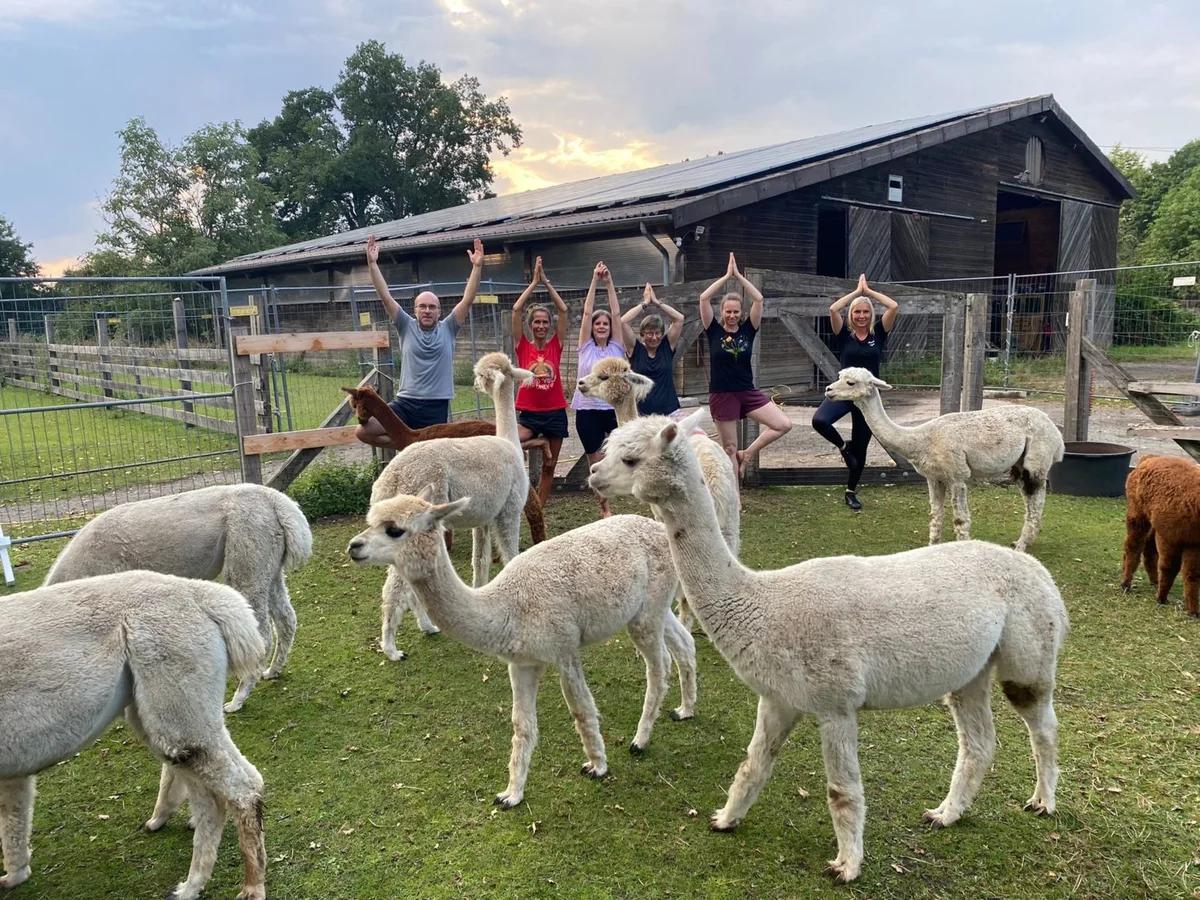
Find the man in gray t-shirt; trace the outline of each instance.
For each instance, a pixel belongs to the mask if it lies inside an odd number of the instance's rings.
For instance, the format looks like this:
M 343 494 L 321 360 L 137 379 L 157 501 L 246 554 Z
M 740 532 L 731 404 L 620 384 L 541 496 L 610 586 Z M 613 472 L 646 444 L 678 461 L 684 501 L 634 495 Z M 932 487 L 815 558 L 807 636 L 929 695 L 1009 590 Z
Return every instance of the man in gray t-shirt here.
M 453 365 L 455 337 L 460 327 L 466 320 L 476 295 L 482 272 L 484 252 L 482 243 L 477 238 L 468 254 L 472 269 L 462 298 L 445 318 L 440 318 L 440 299 L 431 291 L 420 292 L 414 299 L 414 316 L 404 311 L 391 295 L 378 265 L 379 247 L 372 234 L 367 241 L 368 270 L 380 301 L 399 333 L 401 373 L 397 396 L 390 406 L 409 427 L 418 428 L 449 421 L 450 401 L 454 398 Z M 355 432 L 360 441 L 379 447 L 393 448 L 391 439 L 377 419 L 372 418 Z

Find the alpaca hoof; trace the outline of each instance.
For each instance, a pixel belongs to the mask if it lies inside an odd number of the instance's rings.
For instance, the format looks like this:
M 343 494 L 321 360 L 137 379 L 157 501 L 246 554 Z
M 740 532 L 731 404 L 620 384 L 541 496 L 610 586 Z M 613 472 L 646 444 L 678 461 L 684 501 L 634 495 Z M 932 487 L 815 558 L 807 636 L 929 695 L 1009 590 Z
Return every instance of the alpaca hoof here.
M 1167 596 L 1159 597 L 1156 596 L 1156 602 L 1160 605 L 1166 605 L 1169 603 L 1169 599 Z
M 825 870 L 826 874 L 830 875 L 838 881 L 842 883 L 847 883 L 858 878 L 860 870 L 860 864 L 837 859 L 828 861 Z
M 607 767 L 598 767 L 591 762 L 587 762 L 582 765 L 580 770 L 581 774 L 594 780 L 603 780 L 607 774 Z
M 523 798 L 522 796 L 512 797 L 506 793 L 502 793 L 495 796 L 493 803 L 502 809 L 509 810 L 520 804 Z
M 1037 797 L 1032 797 L 1024 804 L 1024 810 L 1031 812 L 1038 816 L 1046 816 L 1053 815 L 1054 811 L 1054 806 Z
M 431 625 L 427 628 L 422 627 L 421 630 L 425 636 L 433 637 L 440 634 L 440 628 L 434 625 Z
M 23 867 L 9 872 L 5 875 L 0 877 L 0 889 L 6 889 L 13 888 L 20 884 L 24 883 L 30 877 L 31 871 L 30 867 L 27 865 Z
M 389 648 L 384 647 L 381 652 L 391 661 L 402 661 L 407 658 L 405 652 L 394 648 L 395 647 Z
M 685 721 L 694 718 L 694 711 L 684 711 L 683 708 L 677 708 L 669 711 L 668 715 L 671 720 L 678 721 Z
M 1131 591 L 1131 582 L 1126 581 L 1120 583 L 1120 588 L 1123 594 L 1129 594 Z
M 235 900 L 265 900 L 266 896 L 265 887 L 259 886 L 257 887 L 246 887 L 236 896 Z
M 282 672 L 279 670 L 268 669 L 261 674 L 260 679 L 267 681 L 272 681 L 278 679 Z
M 1187 613 L 1188 617 L 1195 619 L 1200 617 L 1200 610 L 1189 610 Z
M 935 809 L 925 810 L 922 817 L 922 821 L 930 826 L 935 830 L 948 827 L 955 821 L 949 817 L 941 808 Z
M 723 816 L 722 812 L 718 811 L 710 816 L 709 823 L 710 830 L 718 832 L 730 832 L 737 828 L 740 823 L 740 819 L 727 820 Z
M 166 895 L 166 900 L 195 900 L 200 896 L 201 892 L 189 887 L 187 882 L 182 882 Z
M 145 822 L 144 825 L 145 830 L 149 832 L 156 832 L 163 828 L 168 820 L 168 817 L 165 816 L 161 817 L 152 817 Z
M 234 713 L 240 711 L 244 704 L 243 701 L 232 700 L 223 705 L 224 713 Z
M 640 745 L 635 741 L 629 745 L 629 751 L 631 755 L 640 756 L 644 754 L 646 750 L 646 745 Z

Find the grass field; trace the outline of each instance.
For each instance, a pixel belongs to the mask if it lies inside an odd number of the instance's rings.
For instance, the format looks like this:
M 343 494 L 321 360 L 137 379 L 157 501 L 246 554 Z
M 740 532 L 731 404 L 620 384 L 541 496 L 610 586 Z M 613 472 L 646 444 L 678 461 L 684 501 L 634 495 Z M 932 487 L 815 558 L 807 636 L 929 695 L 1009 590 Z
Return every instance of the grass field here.
M 283 678 L 259 685 L 243 711 L 228 718 L 236 741 L 267 779 L 268 894 L 275 898 L 478 897 L 1040 897 L 1187 897 L 1200 890 L 1200 785 L 1200 627 L 1174 606 L 1158 607 L 1141 575 L 1130 597 L 1117 590 L 1123 501 L 1051 496 L 1036 554 L 1054 572 L 1073 619 L 1057 690 L 1062 774 L 1055 817 L 1040 820 L 1020 810 L 1033 785 L 1033 767 L 1024 728 L 997 690 L 995 700 L 1000 747 L 976 803 L 959 824 L 939 832 L 921 825 L 921 812 L 944 796 L 955 758 L 954 726 L 941 706 L 862 715 L 860 749 L 868 808 L 863 877 L 849 888 L 834 888 L 821 871 L 835 851 L 815 727 L 802 719 L 754 809 L 734 834 L 710 834 L 706 824 L 743 756 L 754 722 L 755 699 L 701 636 L 698 718 L 681 724 L 662 718 L 644 757 L 626 753 L 642 702 L 643 670 L 625 634 L 587 652 L 584 663 L 601 715 L 612 775 L 598 784 L 577 775 L 583 753 L 552 675 L 543 685 L 539 704 L 541 737 L 522 806 L 500 813 L 490 801 L 506 780 L 510 693 L 504 666 L 443 638 L 424 638 L 407 618 L 399 638 L 410 659 L 388 664 L 377 651 L 381 570 L 352 568 L 342 552 L 359 520 L 317 522 L 315 558 L 290 579 L 300 632 Z M 13 898 L 160 897 L 187 870 L 191 837 L 180 814 L 158 835 L 139 830 L 154 804 L 158 768 L 126 728 L 116 726 L 85 752 L 43 774 L 35 819 L 33 877 Z M 848 514 L 833 488 L 779 488 L 747 492 L 743 522 L 744 557 L 752 567 L 775 567 L 816 555 L 890 552 L 922 545 L 928 525 L 924 489 L 896 487 L 864 491 L 865 512 Z M 1022 503 L 1014 492 L 973 490 L 976 536 L 1007 543 L 1018 533 Z M 207 897 L 232 897 L 241 882 L 233 828 L 228 828 Z M 554 501 L 547 512 L 552 534 L 592 519 L 595 506 L 584 496 Z M 39 545 L 17 548 L 20 586 L 36 585 L 58 547 Z M 461 572 L 467 570 L 467 540 L 454 552 Z M 596 560 L 597 578 L 617 560 Z

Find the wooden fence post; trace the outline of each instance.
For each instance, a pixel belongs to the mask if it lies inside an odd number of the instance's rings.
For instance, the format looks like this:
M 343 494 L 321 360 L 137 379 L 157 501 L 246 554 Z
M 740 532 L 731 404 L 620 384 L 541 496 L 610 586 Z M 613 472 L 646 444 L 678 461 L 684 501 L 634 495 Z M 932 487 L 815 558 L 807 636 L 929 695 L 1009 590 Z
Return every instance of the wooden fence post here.
M 272 403 L 271 354 L 256 354 L 249 357 L 255 384 L 256 407 L 262 410 L 259 423 L 262 433 L 271 433 L 275 431 L 272 415 Z M 257 312 L 249 318 L 250 324 L 250 333 L 257 335 L 270 333 L 268 314 L 268 294 L 264 291 L 261 304 L 257 304 Z M 253 295 L 247 295 L 248 302 L 254 303 Z
M 172 309 L 176 348 L 185 351 L 188 347 L 188 338 L 186 322 L 186 312 L 184 302 L 181 297 L 175 297 L 172 301 Z M 185 393 L 193 391 L 193 383 L 191 379 L 182 377 L 182 370 L 190 370 L 190 361 L 184 358 L 182 354 L 176 358 L 177 368 L 181 370 L 180 383 L 180 391 Z M 194 404 L 190 401 L 182 401 L 182 408 L 185 413 L 190 414 L 194 411 Z M 185 419 L 185 428 L 193 428 L 193 424 Z
M 257 433 L 257 418 L 255 406 L 255 385 L 249 356 L 237 352 L 237 337 L 249 335 L 249 328 L 243 325 L 229 326 L 228 331 L 230 361 L 233 378 L 234 411 L 243 482 L 262 484 L 262 467 L 261 456 L 257 454 L 245 454 L 243 438 Z
M 100 375 L 103 397 L 110 398 L 114 396 L 112 388 L 112 371 L 106 367 L 111 366 L 111 356 L 103 352 L 103 348 L 109 347 L 110 339 L 107 319 L 97 314 L 96 319 L 97 343 L 100 350 L 99 356 L 100 362 Z
M 47 348 L 47 354 L 50 392 L 56 392 L 60 386 L 60 380 L 57 376 L 59 369 L 57 352 L 54 348 L 54 317 L 47 315 L 43 315 L 43 325 Z
M 963 379 L 963 361 L 965 318 L 965 297 L 960 294 L 946 295 L 944 303 L 941 370 L 940 414 L 959 411 L 960 407 Z
M 18 339 L 17 319 L 13 317 L 9 317 L 7 320 L 8 338 L 9 342 L 15 344 Z
M 963 379 L 961 404 L 960 409 L 964 411 L 981 409 L 983 400 L 984 370 L 990 295 L 983 293 L 972 293 L 967 295 L 965 319 L 965 331 L 963 351 Z
M 1063 434 L 1065 441 L 1087 441 L 1089 427 L 1091 375 L 1088 361 L 1083 353 L 1084 337 L 1091 341 L 1093 334 L 1096 280 L 1091 278 L 1077 280 L 1075 291 L 1071 292 L 1068 303 L 1066 358 L 1066 375 Z

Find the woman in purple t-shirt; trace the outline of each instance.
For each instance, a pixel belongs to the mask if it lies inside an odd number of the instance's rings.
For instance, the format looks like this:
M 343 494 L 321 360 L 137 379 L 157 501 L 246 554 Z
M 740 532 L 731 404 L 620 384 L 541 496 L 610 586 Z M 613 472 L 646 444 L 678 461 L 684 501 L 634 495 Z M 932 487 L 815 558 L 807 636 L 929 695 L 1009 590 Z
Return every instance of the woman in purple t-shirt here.
M 608 269 L 602 261 L 595 268 L 585 300 L 578 339 L 577 378 L 581 379 L 590 373 L 596 362 L 606 357 L 626 357 L 625 347 L 614 334 L 614 325 L 620 322 L 621 315 L 617 293 Z M 575 426 L 590 465 L 603 458 L 601 447 L 608 434 L 617 427 L 615 411 L 610 405 L 594 397 L 583 394 L 577 386 L 570 405 L 575 412 Z M 609 309 L 593 311 L 597 286 L 601 281 L 606 285 Z M 606 499 L 596 494 L 602 517 L 608 517 L 611 513 Z

